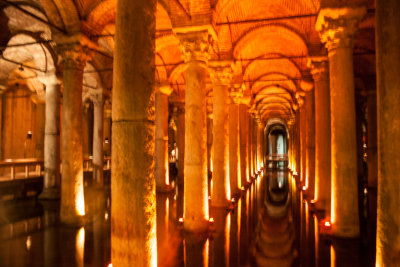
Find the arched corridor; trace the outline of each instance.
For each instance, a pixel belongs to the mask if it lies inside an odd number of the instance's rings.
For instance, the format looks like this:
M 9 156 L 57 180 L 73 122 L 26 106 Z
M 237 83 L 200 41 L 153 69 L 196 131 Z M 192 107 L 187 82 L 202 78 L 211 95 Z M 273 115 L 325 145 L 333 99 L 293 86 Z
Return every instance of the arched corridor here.
M 397 148 L 400 144 L 399 93 L 399 18 L 392 12 L 400 8 L 398 0 L 157 0 L 26 0 L 0 0 L 0 266 L 204 266 L 400 266 L 398 242 L 400 223 L 396 216 L 400 207 Z

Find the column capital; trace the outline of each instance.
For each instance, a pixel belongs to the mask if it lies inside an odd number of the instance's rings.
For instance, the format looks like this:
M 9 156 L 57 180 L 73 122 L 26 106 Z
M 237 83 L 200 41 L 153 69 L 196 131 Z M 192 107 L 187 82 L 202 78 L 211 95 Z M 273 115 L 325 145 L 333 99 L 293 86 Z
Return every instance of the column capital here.
M 318 57 L 309 57 L 307 63 L 308 68 L 310 68 L 310 71 L 313 76 L 314 81 L 324 80 L 328 80 L 329 79 L 328 75 L 329 71 L 329 67 L 328 58 L 325 56 L 322 56 Z
M 6 86 L 2 85 L 0 85 L 0 95 L 1 95 L 5 92 L 6 88 Z
M 231 84 L 233 76 L 233 72 L 232 65 L 233 61 L 229 60 L 224 60 L 220 61 L 216 60 L 212 60 L 214 61 L 209 61 L 208 65 L 210 70 L 210 74 L 213 84 L 218 85 L 225 85 L 229 86 Z
M 64 69 L 84 69 L 86 62 L 92 58 L 94 49 L 98 46 L 95 44 L 82 34 L 78 34 L 69 36 L 59 34 L 54 36 L 54 39 L 57 45 L 57 49 L 61 55 Z
M 317 31 L 320 34 L 321 40 L 326 46 L 329 51 L 338 48 L 343 47 L 352 48 L 354 36 L 357 30 L 360 20 L 365 16 L 366 12 L 366 7 L 361 6 L 359 7 L 353 7 L 331 8 L 322 8 L 319 12 L 315 27 Z
M 186 63 L 194 61 L 198 61 L 207 63 L 210 57 L 209 49 L 213 39 L 211 32 L 207 28 L 195 31 L 188 31 L 183 28 L 173 29 L 176 35 L 180 42 L 180 45 L 182 52 L 184 60 Z
M 304 104 L 305 92 L 299 91 L 297 91 L 295 96 L 297 101 L 298 107 L 299 108 L 301 108 L 303 105 Z
M 92 101 L 94 106 L 102 106 L 104 105 L 104 101 L 103 90 L 99 89 L 95 90 L 91 90 L 90 93 L 90 98 Z
M 47 87 L 48 86 L 57 85 L 61 84 L 62 78 L 58 76 L 55 72 L 49 72 L 42 75 L 38 75 L 37 77 L 39 81 Z

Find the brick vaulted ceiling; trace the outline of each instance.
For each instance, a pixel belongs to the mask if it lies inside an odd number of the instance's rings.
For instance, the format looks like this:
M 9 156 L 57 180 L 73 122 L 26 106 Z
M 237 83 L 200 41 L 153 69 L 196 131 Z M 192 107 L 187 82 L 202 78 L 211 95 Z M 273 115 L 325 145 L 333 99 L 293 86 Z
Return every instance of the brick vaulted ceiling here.
M 178 41 L 173 32 L 173 27 L 186 27 L 192 25 L 213 25 L 217 38 L 212 45 L 211 59 L 233 60 L 234 64 L 234 83 L 245 90 L 246 95 L 250 96 L 253 107 L 260 111 L 264 119 L 271 115 L 286 118 L 291 116 L 296 105 L 296 93 L 302 90 L 302 83 L 312 80 L 307 65 L 307 57 L 312 56 L 325 55 L 326 51 L 315 29 L 316 17 L 321 6 L 350 5 L 359 4 L 360 0 L 335 1 L 305 0 L 159 0 L 157 5 L 156 24 L 156 80 L 160 83 L 169 83 L 174 89 L 174 95 L 184 92 L 185 76 L 182 53 Z M 0 10 L 8 19 L 0 19 L 2 59 L 0 59 L 0 88 L 6 88 L 10 78 L 35 79 L 34 75 L 24 75 L 17 71 L 21 63 L 29 68 L 33 74 L 51 70 L 58 63 L 58 58 L 53 40 L 55 34 L 81 32 L 98 44 L 94 57 L 85 70 L 86 81 L 92 85 L 110 91 L 112 86 L 112 59 L 113 55 L 116 11 L 116 0 L 0 0 Z M 360 29 L 355 42 L 354 63 L 357 89 L 365 90 L 375 73 L 374 34 L 374 0 L 360 1 L 368 7 L 368 14 L 360 24 Z M 210 96 L 212 95 L 211 81 L 209 84 Z M 26 43 L 30 45 L 18 46 Z

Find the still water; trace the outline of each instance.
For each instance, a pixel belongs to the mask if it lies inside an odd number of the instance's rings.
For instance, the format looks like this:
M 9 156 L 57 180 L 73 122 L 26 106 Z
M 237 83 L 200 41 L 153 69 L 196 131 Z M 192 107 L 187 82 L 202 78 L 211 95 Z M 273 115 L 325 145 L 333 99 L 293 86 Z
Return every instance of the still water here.
M 162 267 L 185 266 L 215 267 L 226 266 L 234 267 L 239 266 L 328 266 L 334 267 L 349 266 L 374 266 L 374 247 L 370 237 L 365 234 L 360 240 L 340 240 L 330 238 L 322 233 L 322 215 L 311 211 L 309 204 L 303 197 L 302 193 L 296 189 L 295 181 L 288 171 L 281 169 L 273 169 L 262 174 L 248 186 L 234 202 L 233 210 L 219 209 L 210 209 L 210 215 L 215 220 L 208 235 L 196 235 L 184 233 L 179 222 L 179 216 L 182 205 L 182 198 L 177 194 L 157 195 L 157 226 L 158 266 Z M 38 201 L 34 199 L 18 202 L 0 202 L 0 266 L 8 267 L 31 266 L 82 266 L 105 267 L 111 263 L 110 246 L 111 241 L 110 228 L 110 188 L 105 188 L 104 192 L 99 193 L 87 187 L 85 193 L 88 222 L 82 228 L 69 228 L 59 224 L 59 204 L 55 203 Z

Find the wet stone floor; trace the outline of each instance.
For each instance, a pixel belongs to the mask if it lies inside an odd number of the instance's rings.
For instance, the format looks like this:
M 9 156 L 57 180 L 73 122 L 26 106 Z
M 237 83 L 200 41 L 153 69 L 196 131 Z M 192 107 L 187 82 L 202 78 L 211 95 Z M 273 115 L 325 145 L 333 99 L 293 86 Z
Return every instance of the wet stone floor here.
M 161 194 L 157 196 L 157 225 L 158 267 L 199 266 L 232 267 L 241 266 L 280 266 L 302 266 L 337 267 L 348 266 L 355 267 L 374 266 L 374 241 L 370 222 L 366 219 L 361 218 L 362 226 L 362 238 L 355 240 L 341 240 L 331 238 L 323 233 L 321 215 L 312 212 L 307 201 L 303 200 L 302 193 L 297 191 L 294 180 L 286 170 L 270 170 L 255 180 L 242 192 L 241 197 L 235 199 L 233 210 L 217 209 L 210 208 L 210 215 L 214 220 L 207 235 L 196 235 L 184 233 L 178 219 L 182 208 L 182 197 L 178 193 L 166 195 Z M 33 198 L 22 201 L 6 201 L 0 203 L 0 267 L 40 266 L 51 267 L 55 266 L 66 267 L 80 266 L 107 267 L 111 263 L 110 204 L 110 188 L 105 188 L 104 198 L 96 198 L 90 188 L 85 188 L 85 194 L 87 214 L 87 223 L 82 228 L 69 228 L 59 224 L 59 203 L 39 201 Z

